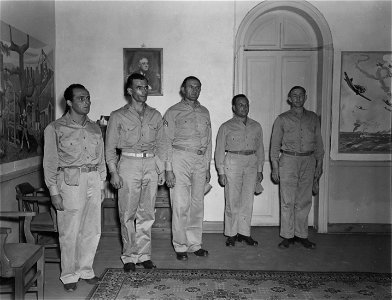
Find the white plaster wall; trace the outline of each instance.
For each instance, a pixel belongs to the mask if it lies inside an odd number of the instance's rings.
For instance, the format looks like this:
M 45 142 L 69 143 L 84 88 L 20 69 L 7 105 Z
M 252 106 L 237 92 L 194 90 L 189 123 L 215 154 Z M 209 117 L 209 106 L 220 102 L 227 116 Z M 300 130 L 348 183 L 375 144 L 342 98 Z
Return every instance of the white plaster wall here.
M 55 8 L 55 0 L 40 1 L 29 0 L 25 1 L 0 1 L 0 18 L 5 22 L 43 42 L 49 45 L 55 46 L 55 16 L 54 12 Z
M 125 104 L 122 94 L 123 74 L 123 48 L 137 48 L 143 45 L 148 48 L 163 48 L 163 96 L 149 97 L 148 103 L 159 110 L 163 114 L 168 107 L 179 101 L 179 87 L 184 77 L 194 75 L 202 80 L 202 90 L 200 101 L 210 109 L 214 139 L 221 123 L 231 117 L 230 101 L 233 88 L 233 48 L 235 36 L 240 23 L 249 11 L 260 2 L 254 1 L 194 1 L 119 1 L 56 1 L 56 96 L 60 99 L 64 88 L 74 82 L 82 82 L 90 91 L 93 102 L 90 117 L 97 120 L 101 114 L 107 115 L 113 110 Z M 335 49 L 333 94 L 334 100 L 338 96 L 340 67 L 339 63 L 340 51 L 359 50 L 391 50 L 390 30 L 391 26 L 391 1 L 309 1 L 323 14 L 331 29 Z M 214 165 L 211 166 L 213 190 L 205 198 L 205 221 L 223 221 L 223 189 L 218 185 Z M 339 205 L 334 206 L 334 198 L 330 215 L 343 208 L 347 213 L 344 218 L 345 222 L 363 222 L 374 221 L 373 214 L 364 213 L 352 219 L 353 201 L 339 198 Z M 339 187 L 331 186 L 331 195 L 340 195 Z M 383 199 L 382 207 L 389 205 L 385 195 L 381 195 Z M 380 174 L 380 180 L 386 180 L 385 168 Z M 61 115 L 63 109 L 57 109 L 57 116 Z M 349 182 L 354 189 L 356 182 Z M 338 168 L 337 175 L 343 175 Z
M 88 88 L 92 97 L 92 108 L 89 116 L 95 120 L 101 115 L 106 115 L 126 103 L 122 95 L 123 79 L 123 48 L 137 48 L 143 45 L 148 48 L 163 48 L 163 96 L 151 96 L 148 100 L 149 105 L 155 107 L 163 114 L 166 109 L 180 100 L 179 88 L 185 76 L 194 75 L 202 81 L 202 90 L 199 101 L 211 111 L 212 127 L 214 142 L 219 125 L 231 117 L 231 106 L 233 75 L 233 30 L 234 2 L 123 2 L 83 2 L 76 2 L 56 2 L 56 37 L 57 41 L 56 64 L 56 92 L 59 100 L 66 86 L 75 82 L 80 82 Z M 207 195 L 205 203 L 205 220 L 223 220 L 223 189 L 218 185 L 215 168 L 211 165 L 213 190 Z M 62 110 L 57 109 L 57 117 L 61 116 Z

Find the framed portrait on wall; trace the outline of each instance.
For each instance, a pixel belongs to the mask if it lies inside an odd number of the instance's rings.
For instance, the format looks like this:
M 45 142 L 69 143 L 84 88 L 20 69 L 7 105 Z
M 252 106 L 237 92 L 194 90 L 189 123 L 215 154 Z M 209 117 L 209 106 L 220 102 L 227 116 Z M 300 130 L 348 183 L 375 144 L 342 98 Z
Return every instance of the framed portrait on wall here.
M 124 83 L 130 74 L 134 73 L 138 73 L 143 75 L 147 78 L 148 82 L 149 90 L 149 96 L 163 96 L 162 85 L 162 48 L 124 48 L 123 51 L 124 61 L 123 65 L 124 75 Z
M 332 129 L 331 154 L 332 158 L 338 160 L 388 161 L 392 158 L 392 137 L 391 133 L 392 115 L 391 81 L 392 75 L 392 52 L 388 51 L 342 51 L 341 56 L 340 89 L 338 98 L 333 100 L 340 102 L 333 106 L 333 113 L 334 125 Z

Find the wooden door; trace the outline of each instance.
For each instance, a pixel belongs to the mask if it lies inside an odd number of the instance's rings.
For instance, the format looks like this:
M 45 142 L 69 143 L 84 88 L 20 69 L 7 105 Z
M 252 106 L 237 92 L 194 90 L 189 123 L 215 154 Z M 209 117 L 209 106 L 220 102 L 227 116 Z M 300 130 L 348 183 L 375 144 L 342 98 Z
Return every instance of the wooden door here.
M 243 77 L 243 93 L 248 96 L 250 103 L 250 109 L 249 116 L 259 122 L 263 129 L 263 139 L 265 154 L 264 175 L 264 179 L 262 183 L 264 190 L 262 194 L 255 197 L 252 221 L 252 225 L 256 226 L 265 225 L 279 225 L 279 190 L 277 185 L 273 183 L 270 176 L 271 172 L 271 168 L 269 160 L 270 141 L 273 123 L 276 117 L 281 113 L 290 109 L 287 99 L 287 94 L 291 87 L 295 85 L 301 85 L 307 90 L 308 98 L 304 108 L 315 111 L 316 107 L 317 85 L 317 51 L 244 51 Z M 313 226 L 313 208 L 309 216 L 309 224 Z

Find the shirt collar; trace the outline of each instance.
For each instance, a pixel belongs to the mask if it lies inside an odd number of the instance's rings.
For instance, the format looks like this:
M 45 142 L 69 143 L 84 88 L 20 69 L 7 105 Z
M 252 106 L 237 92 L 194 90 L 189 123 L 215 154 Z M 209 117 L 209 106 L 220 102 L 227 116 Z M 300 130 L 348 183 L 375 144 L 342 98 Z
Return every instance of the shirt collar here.
M 291 111 L 289 112 L 295 115 L 298 115 L 294 109 L 295 108 L 292 108 L 288 111 Z M 307 111 L 304 107 L 303 109 L 303 114 L 304 116 L 307 112 Z
M 231 118 L 237 122 L 241 123 L 241 124 L 245 125 L 249 124 L 249 122 L 250 118 L 248 116 L 246 120 L 246 124 L 244 124 L 241 118 L 234 114 L 233 118 Z
M 182 99 L 181 102 L 182 103 L 187 106 L 191 106 L 188 101 L 187 101 L 184 99 Z M 195 108 L 199 107 L 200 106 L 202 105 L 200 103 L 197 99 L 195 102 Z
M 124 108 L 125 109 L 130 111 L 136 113 L 136 111 L 134 107 L 130 104 L 129 103 L 125 105 Z M 146 102 L 145 104 L 145 113 L 147 113 L 150 109 L 149 105 Z
M 68 125 L 77 123 L 73 121 L 71 117 L 69 112 L 68 111 L 64 117 L 66 120 L 66 124 Z M 84 124 L 79 124 L 77 125 L 84 126 L 85 126 L 87 122 L 91 122 L 92 123 L 91 119 L 86 115 L 86 118 Z

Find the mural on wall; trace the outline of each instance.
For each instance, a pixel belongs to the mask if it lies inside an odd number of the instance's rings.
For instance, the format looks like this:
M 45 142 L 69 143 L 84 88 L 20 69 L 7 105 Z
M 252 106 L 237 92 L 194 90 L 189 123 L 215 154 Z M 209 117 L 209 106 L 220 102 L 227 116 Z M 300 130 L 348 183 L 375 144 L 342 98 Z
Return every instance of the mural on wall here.
M 159 96 L 163 95 L 162 90 L 162 48 L 123 48 L 124 62 L 124 76 L 125 82 L 129 75 L 133 73 L 139 73 L 143 75 L 147 78 L 149 87 L 149 96 L 159 95 Z
M 385 154 L 387 159 L 391 157 L 392 149 L 391 121 L 392 117 L 392 102 L 391 91 L 392 69 L 391 52 L 365 52 L 342 52 L 341 63 L 341 71 L 340 94 L 338 140 L 338 153 L 351 154 L 368 154 L 377 156 Z M 368 161 L 373 157 L 367 156 Z
M 0 164 L 42 155 L 43 149 L 43 132 L 45 128 L 55 117 L 54 73 L 53 62 L 53 49 L 42 42 L 15 28 L 1 20 L 0 59 L 1 80 L 0 95 Z

